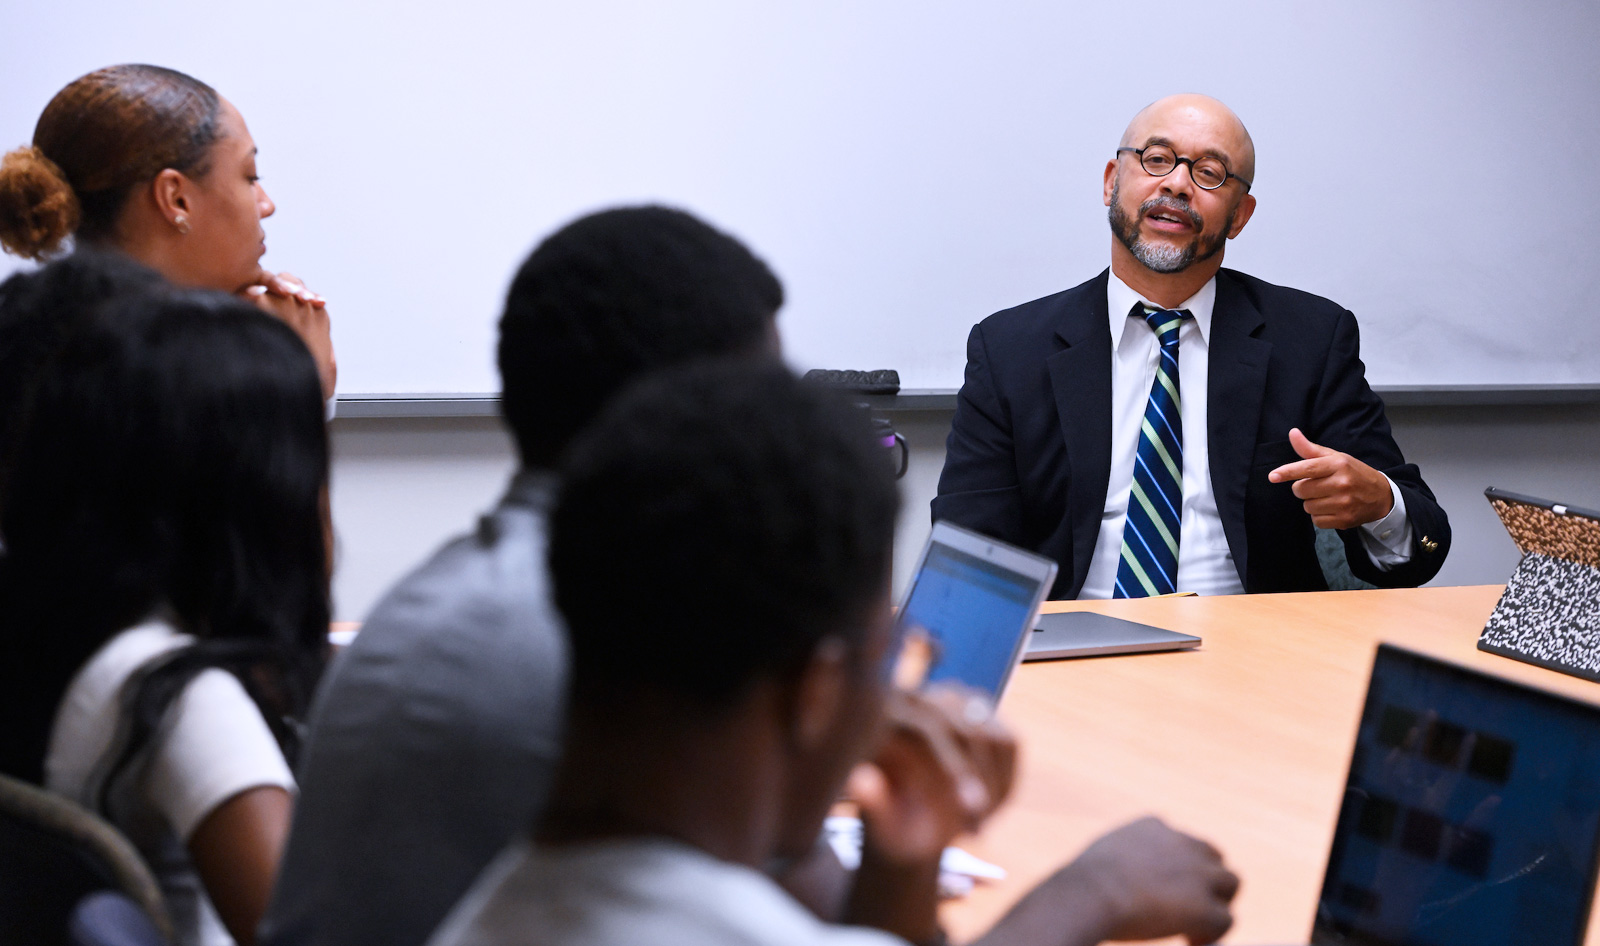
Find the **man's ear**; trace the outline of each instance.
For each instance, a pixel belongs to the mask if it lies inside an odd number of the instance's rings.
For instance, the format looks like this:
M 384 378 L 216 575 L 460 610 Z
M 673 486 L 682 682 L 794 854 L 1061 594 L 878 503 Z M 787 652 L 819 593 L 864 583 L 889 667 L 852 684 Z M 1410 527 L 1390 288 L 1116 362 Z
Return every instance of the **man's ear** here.
M 187 216 L 193 212 L 192 182 L 179 171 L 169 168 L 158 173 L 151 183 L 151 194 L 159 212 L 168 222 L 176 226 L 180 216 Z
M 1256 204 L 1256 198 L 1251 194 L 1246 193 L 1243 197 L 1235 214 L 1227 236 L 1229 240 L 1237 237 L 1253 214 Z
M 1118 159 L 1114 158 L 1108 161 L 1104 172 L 1103 187 L 1103 204 L 1108 207 L 1112 204 L 1116 181 L 1116 176 L 1118 165 Z
M 796 678 L 793 690 L 791 737 L 797 747 L 806 751 L 814 750 L 833 737 L 848 699 L 849 689 L 854 683 L 848 650 L 843 640 L 836 637 L 826 637 L 818 644 Z

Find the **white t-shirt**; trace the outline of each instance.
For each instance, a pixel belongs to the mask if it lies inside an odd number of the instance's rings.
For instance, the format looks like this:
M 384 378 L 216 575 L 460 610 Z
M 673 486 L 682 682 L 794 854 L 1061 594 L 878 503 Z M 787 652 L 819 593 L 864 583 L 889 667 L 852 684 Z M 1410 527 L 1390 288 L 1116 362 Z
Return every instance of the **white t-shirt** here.
M 823 923 L 765 875 L 748 867 L 724 862 L 688 845 L 661 838 L 639 838 L 542 848 L 519 840 L 492 863 L 431 939 L 428 946 L 612 946 L 647 943 L 653 946 L 906 946 L 905 941 L 881 931 Z
M 251 787 L 276 786 L 293 792 L 294 782 L 274 736 L 237 677 L 213 668 L 197 674 L 171 706 L 165 722 L 108 792 L 103 810 L 99 804 L 100 784 L 116 760 L 124 684 L 148 662 L 195 640 L 161 619 L 151 619 L 113 636 L 83 665 L 68 685 L 54 719 L 44 765 L 46 787 L 100 813 L 122 830 L 143 854 L 161 884 L 182 946 L 225 946 L 232 943 L 194 873 L 185 845 L 199 824 L 223 803 Z

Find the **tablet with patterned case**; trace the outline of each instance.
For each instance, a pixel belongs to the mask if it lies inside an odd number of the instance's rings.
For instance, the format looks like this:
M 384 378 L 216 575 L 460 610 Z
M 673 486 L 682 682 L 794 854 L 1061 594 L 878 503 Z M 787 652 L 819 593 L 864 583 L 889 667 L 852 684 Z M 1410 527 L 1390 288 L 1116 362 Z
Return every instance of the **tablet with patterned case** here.
M 1479 639 L 1479 649 L 1600 682 L 1600 512 L 1490 488 L 1484 493 L 1523 556 Z

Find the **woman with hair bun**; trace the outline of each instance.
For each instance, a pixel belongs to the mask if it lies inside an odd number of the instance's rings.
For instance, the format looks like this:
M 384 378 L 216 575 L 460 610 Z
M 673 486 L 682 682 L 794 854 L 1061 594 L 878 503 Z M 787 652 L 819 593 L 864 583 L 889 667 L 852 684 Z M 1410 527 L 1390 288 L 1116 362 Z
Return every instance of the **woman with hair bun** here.
M 116 250 L 150 267 L 178 286 L 213 289 L 245 296 L 295 329 L 313 353 L 325 399 L 332 397 L 337 373 L 324 301 L 291 275 L 265 272 L 258 263 L 266 248 L 261 221 L 276 211 L 256 172 L 256 146 L 238 110 L 208 85 L 180 72 L 156 66 L 134 64 L 105 67 L 71 82 L 49 102 L 36 125 L 32 144 L 7 153 L 0 165 L 0 246 L 12 254 L 41 261 L 73 247 Z

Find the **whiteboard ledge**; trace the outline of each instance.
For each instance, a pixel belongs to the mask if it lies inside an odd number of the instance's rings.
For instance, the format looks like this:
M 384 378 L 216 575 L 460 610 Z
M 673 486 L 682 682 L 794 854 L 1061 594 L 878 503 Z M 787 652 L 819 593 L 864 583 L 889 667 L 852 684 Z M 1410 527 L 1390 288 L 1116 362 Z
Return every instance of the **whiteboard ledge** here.
M 488 417 L 499 416 L 499 394 L 417 393 L 413 394 L 338 394 L 335 419 L 374 418 Z
M 391 394 L 374 393 L 370 394 L 338 394 L 335 419 L 382 418 L 490 417 L 499 415 L 499 398 L 497 394 L 461 393 L 417 393 Z M 860 399 L 875 409 L 888 412 L 954 411 L 956 399 L 956 389 L 907 389 L 896 395 L 865 395 Z
M 1600 403 L 1600 384 L 1568 384 L 1413 385 L 1375 385 L 1374 389 L 1389 407 L 1429 407 L 1579 405 Z
M 1507 385 L 1376 385 L 1375 389 L 1390 407 L 1438 407 L 1600 404 L 1600 384 Z M 405 394 L 339 394 L 336 419 L 381 418 L 491 417 L 499 415 L 498 394 L 411 393 Z M 897 413 L 954 411 L 956 403 L 956 389 L 906 389 L 895 395 L 863 395 L 862 400 L 876 410 Z

